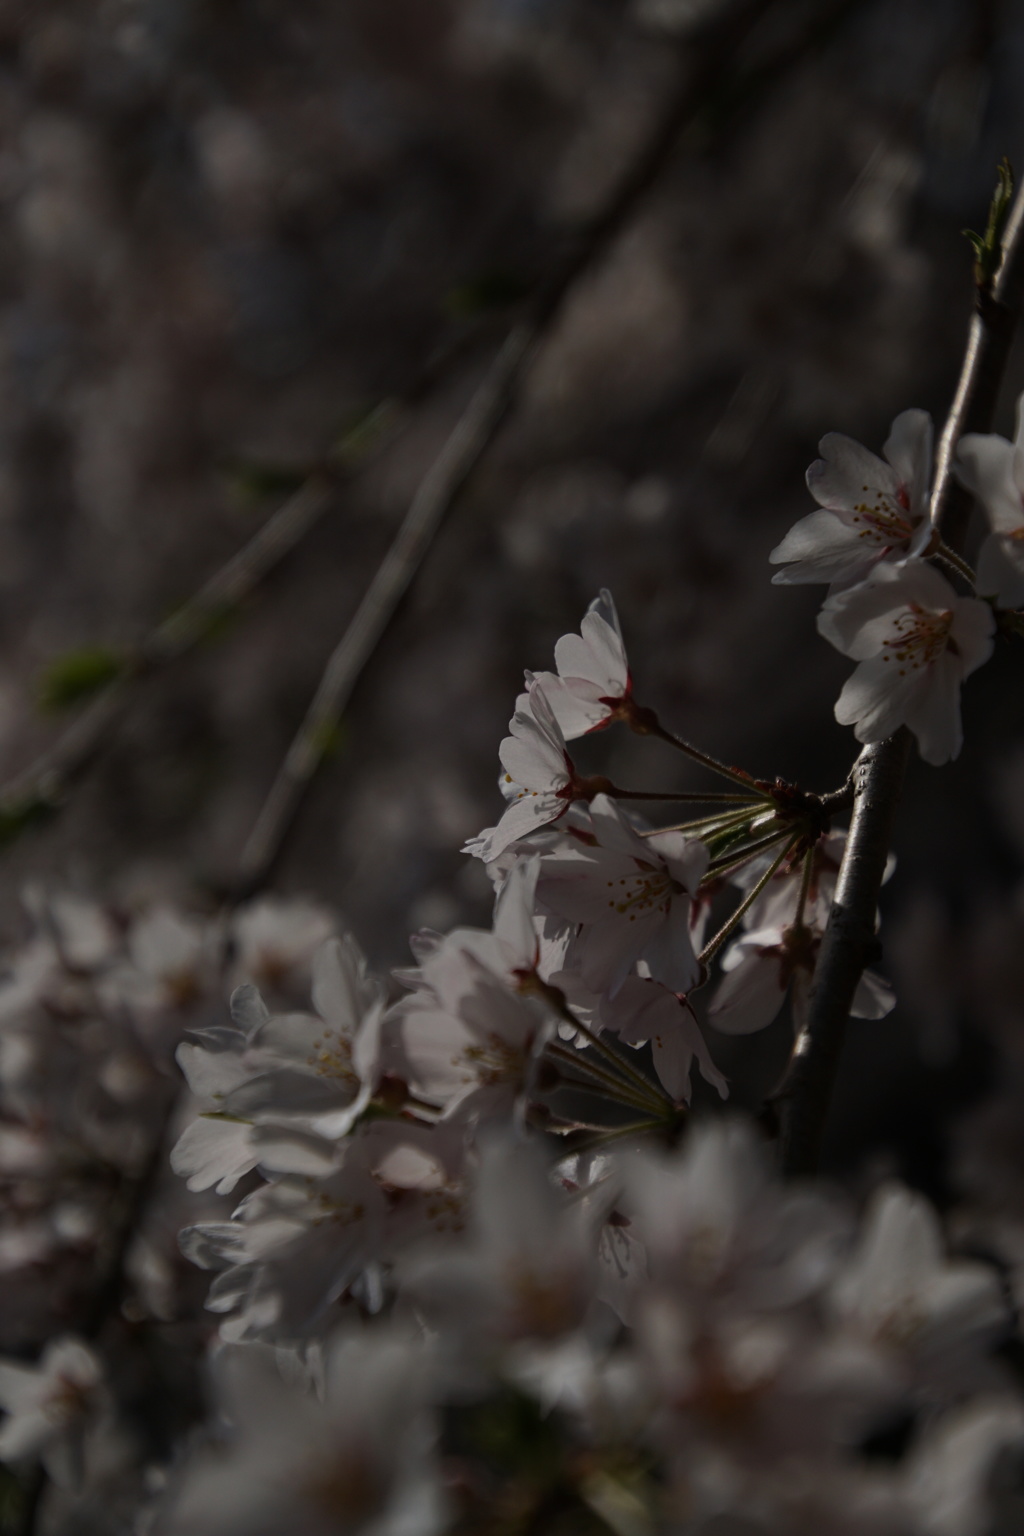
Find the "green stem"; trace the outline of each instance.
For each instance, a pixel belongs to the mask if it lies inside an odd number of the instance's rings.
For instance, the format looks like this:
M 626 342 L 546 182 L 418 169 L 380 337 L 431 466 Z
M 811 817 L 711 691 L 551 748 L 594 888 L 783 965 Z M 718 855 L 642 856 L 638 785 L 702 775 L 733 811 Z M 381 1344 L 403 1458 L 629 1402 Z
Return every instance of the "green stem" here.
M 976 578 L 975 573 L 969 564 L 954 550 L 941 539 L 934 551 L 934 555 L 957 571 L 973 588 L 976 584 Z
M 666 831 L 688 832 L 705 831 L 708 836 L 737 828 L 754 816 L 763 814 L 764 808 L 762 802 L 749 802 L 744 808 L 733 813 L 713 815 L 681 823 L 675 823 L 668 827 L 641 830 L 639 834 L 644 837 L 651 837 Z
M 699 957 L 701 964 L 706 965 L 714 957 L 725 941 L 739 925 L 743 917 L 777 872 L 784 860 L 796 845 L 797 838 L 793 837 L 781 850 L 776 858 L 740 903 L 723 926 L 704 947 Z
M 641 1121 L 614 1128 L 593 1136 L 571 1147 L 566 1153 L 576 1155 L 593 1150 L 614 1141 L 635 1135 L 657 1131 L 664 1129 L 664 1121 L 649 1120 Z
M 775 846 L 780 840 L 791 836 L 792 827 L 783 827 L 749 844 L 741 851 L 724 854 L 718 860 L 712 861 L 707 870 L 702 883 L 718 878 L 739 868 L 761 853 Z
M 550 1042 L 546 1049 L 548 1054 L 561 1064 L 595 1080 L 609 1096 L 633 1108 L 650 1113 L 657 1109 L 659 1116 L 663 1111 L 663 1105 L 650 1093 L 642 1093 L 597 1063 L 584 1057 L 580 1052 L 571 1050 L 555 1042 Z
M 623 789 L 613 785 L 604 792 L 616 799 L 647 801 L 665 801 L 703 803 L 720 803 L 754 805 L 762 802 L 751 800 L 750 796 L 727 793 L 684 792 L 676 790 L 666 791 L 640 791 Z
M 638 1090 L 649 1097 L 655 1096 L 659 1109 L 663 1111 L 665 1107 L 675 1109 L 673 1102 L 660 1086 L 635 1069 L 620 1053 L 611 1047 L 599 1036 L 575 1016 L 563 998 L 558 1007 L 562 1016 L 591 1046 L 612 1063 L 619 1073 L 633 1082 Z
M 806 904 L 814 868 L 814 847 L 809 847 L 804 855 L 801 883 L 796 911 L 792 926 L 795 930 L 802 928 Z

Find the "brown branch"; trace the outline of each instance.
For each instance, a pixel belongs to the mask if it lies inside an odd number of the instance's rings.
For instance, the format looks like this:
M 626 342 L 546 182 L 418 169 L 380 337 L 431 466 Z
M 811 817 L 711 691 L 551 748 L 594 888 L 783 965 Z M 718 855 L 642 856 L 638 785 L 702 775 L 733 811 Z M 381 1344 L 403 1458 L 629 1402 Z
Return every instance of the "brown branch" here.
M 822 942 L 807 1011 L 784 1081 L 777 1093 L 784 1170 L 788 1176 L 810 1175 L 817 1170 L 825 1125 L 856 987 L 874 949 L 877 906 L 896 812 L 910 750 L 910 734 L 904 726 L 891 738 L 864 748 L 853 772 L 853 815 L 829 919 Z M 962 433 L 990 428 L 1024 289 L 1024 188 L 1017 195 L 1003 241 L 1003 259 L 994 285 L 980 289 L 955 397 L 941 437 L 931 515 L 944 541 L 957 553 L 965 537 L 971 504 L 953 477 L 953 455 Z
M 683 78 L 647 142 L 597 215 L 581 225 L 494 361 L 415 496 L 394 540 L 353 618 L 328 661 L 316 693 L 283 762 L 240 858 L 241 888 L 247 894 L 259 889 L 270 877 L 342 713 L 440 527 L 513 406 L 527 367 L 578 281 L 603 256 L 668 165 L 683 133 L 736 91 L 737 80 L 747 83 L 746 98 L 767 86 L 828 33 L 853 8 L 850 0 L 841 0 L 822 16 L 820 12 L 797 37 L 789 37 L 755 68 L 735 73 L 729 69 L 740 47 L 765 17 L 786 12 L 775 0 L 740 0 L 721 9 L 688 39 L 683 55 Z

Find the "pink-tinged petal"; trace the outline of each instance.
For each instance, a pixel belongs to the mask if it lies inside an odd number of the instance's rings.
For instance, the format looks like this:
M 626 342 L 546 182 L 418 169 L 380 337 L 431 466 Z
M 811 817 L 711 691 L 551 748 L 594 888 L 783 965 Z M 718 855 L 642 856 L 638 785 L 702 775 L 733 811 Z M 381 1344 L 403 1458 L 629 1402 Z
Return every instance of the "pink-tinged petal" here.
M 746 956 L 735 968 L 725 975 L 718 988 L 709 1009 L 709 1017 L 715 1028 L 726 1034 L 750 1034 L 765 1028 L 774 1020 L 782 1005 L 786 990 L 782 982 L 782 966 L 780 957 L 774 954 L 764 955 L 755 952 Z
M 885 1017 L 892 1011 L 896 1001 L 895 995 L 890 985 L 879 975 L 870 971 L 864 971 L 854 994 L 851 1010 L 852 1017 L 875 1020 Z
M 980 503 L 994 532 L 1011 532 L 1024 526 L 1024 507 L 1015 475 L 1015 451 L 1013 445 L 995 434 L 969 434 L 960 439 L 954 467 L 958 480 Z
M 453 1017 L 444 1009 L 411 1002 L 400 1006 L 395 1015 L 400 1023 L 405 1054 L 411 1073 L 410 1083 L 414 1090 L 434 1100 L 447 1103 L 454 1095 L 470 1091 L 477 1085 L 477 1076 L 464 1055 L 473 1042 L 473 1034 L 464 1022 Z
M 810 466 L 806 477 L 808 488 L 820 505 L 831 509 L 851 511 L 878 492 L 895 497 L 900 482 L 891 466 L 854 440 L 841 433 L 829 433 L 818 443 L 822 457 Z
M 906 723 L 916 737 L 921 758 L 933 766 L 940 766 L 957 757 L 962 745 L 962 729 L 960 707 L 961 670 L 956 658 L 947 652 L 927 670 L 907 712 Z
M 608 663 L 609 675 L 619 677 L 624 683 L 628 676 L 628 665 L 619 618 L 611 592 L 606 588 L 602 588 L 598 596 L 590 604 L 581 626 L 582 635 L 594 644 L 604 646 L 604 656 Z
M 365 1090 L 370 1094 L 376 1087 L 381 1069 L 380 1064 L 383 1024 L 385 1013 L 385 1001 L 382 997 L 370 1009 L 363 1019 L 354 1043 L 352 1059 L 354 1068 Z
M 907 491 L 912 515 L 923 515 L 927 501 L 933 461 L 933 428 L 930 414 L 918 408 L 903 411 L 893 422 L 890 434 L 882 453 L 895 470 L 899 480 Z
M 485 851 L 480 854 L 484 862 L 490 862 L 497 857 L 514 842 L 540 827 L 558 819 L 566 810 L 566 802 L 553 794 L 534 793 L 526 795 L 508 806 L 497 825 L 492 831 Z
M 988 536 L 982 544 L 977 563 L 977 590 L 986 597 L 990 597 L 1001 607 L 1017 608 L 1024 605 L 1024 541 L 1016 538 L 1005 538 L 994 534 Z
M 249 1041 L 267 1021 L 269 1014 L 257 987 L 249 982 L 235 988 L 231 995 L 229 1008 L 231 1020 Z
M 945 611 L 955 605 L 956 593 L 948 580 L 934 566 L 923 560 L 912 559 L 892 568 L 889 578 L 904 602 L 914 602 L 937 611 Z

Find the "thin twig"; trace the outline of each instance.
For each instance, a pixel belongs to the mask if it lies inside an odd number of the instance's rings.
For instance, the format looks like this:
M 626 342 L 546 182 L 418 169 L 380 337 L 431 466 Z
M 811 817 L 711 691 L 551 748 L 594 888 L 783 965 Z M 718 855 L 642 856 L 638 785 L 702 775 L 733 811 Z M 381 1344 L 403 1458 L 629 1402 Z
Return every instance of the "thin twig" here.
M 739 924 L 743 917 L 776 874 L 785 859 L 792 851 L 798 840 L 795 836 L 782 848 L 776 857 L 739 904 L 722 927 L 704 947 L 698 957 L 702 965 L 707 965 Z
M 792 1177 L 815 1173 L 855 989 L 876 945 L 876 911 L 911 742 L 906 726 L 892 737 L 864 748 L 854 768 L 853 814 L 829 919 L 822 942 L 804 1024 L 797 1035 L 791 1062 L 778 1093 L 784 1171 Z M 1017 195 L 1004 238 L 1002 265 L 993 287 L 979 291 L 958 387 L 940 442 L 931 517 L 948 549 L 959 555 L 972 504 L 952 475 L 955 446 L 964 431 L 984 431 L 990 427 L 1024 287 L 1024 188 Z
M 718 760 L 675 735 L 658 722 L 650 727 L 649 733 L 671 746 L 702 766 L 717 774 L 741 785 L 747 790 L 748 797 L 753 796 L 766 800 L 771 798 L 765 793 L 757 789 L 748 775 Z
M 593 1050 L 603 1056 L 626 1081 L 634 1084 L 637 1091 L 649 1100 L 652 1108 L 659 1109 L 661 1113 L 674 1107 L 673 1102 L 659 1083 L 650 1079 L 642 1072 L 632 1067 L 619 1050 L 613 1047 L 572 1014 L 567 1006 L 563 1013 L 564 1019 L 573 1026 Z
M 566 1139 L 568 1144 L 564 1155 L 581 1155 L 601 1147 L 609 1143 L 633 1136 L 665 1131 L 665 1121 L 650 1120 L 634 1122 L 623 1126 L 610 1128 L 592 1135 L 587 1134 L 577 1141 L 570 1141 L 571 1131 Z M 589 1187 L 584 1193 L 591 1193 Z
M 545 1056 L 557 1062 L 560 1066 L 592 1079 L 592 1091 L 601 1093 L 649 1113 L 664 1114 L 664 1106 L 652 1093 L 642 1094 L 623 1079 L 577 1050 L 572 1050 L 552 1040 L 545 1048 Z M 577 1083 L 573 1086 L 584 1087 L 584 1083 Z
M 767 850 L 775 846 L 779 841 L 792 835 L 792 826 L 784 824 L 755 841 L 737 849 L 731 850 L 710 862 L 703 880 L 709 883 L 740 867 Z

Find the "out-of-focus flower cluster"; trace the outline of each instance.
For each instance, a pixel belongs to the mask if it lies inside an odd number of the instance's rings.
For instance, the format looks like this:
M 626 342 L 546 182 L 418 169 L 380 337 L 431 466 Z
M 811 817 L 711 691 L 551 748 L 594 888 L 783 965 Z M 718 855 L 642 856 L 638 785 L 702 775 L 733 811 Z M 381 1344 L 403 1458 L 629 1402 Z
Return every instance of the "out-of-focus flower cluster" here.
M 0 988 L 0 1266 L 4 1279 L 4 1339 L 45 1339 L 57 1320 L 89 1306 L 111 1264 L 118 1263 L 118 1231 L 129 1219 L 134 1200 L 156 1176 L 177 1094 L 173 1054 L 184 1030 L 219 1018 L 225 978 L 257 977 L 278 998 L 308 985 L 310 957 L 332 927 L 327 913 L 303 903 L 255 902 L 226 923 L 181 912 L 167 903 L 116 910 L 74 894 L 34 890 L 25 899 L 30 932 L 24 943 L 5 957 Z M 139 1264 L 164 1261 L 138 1251 Z

